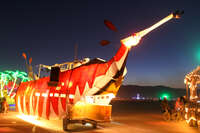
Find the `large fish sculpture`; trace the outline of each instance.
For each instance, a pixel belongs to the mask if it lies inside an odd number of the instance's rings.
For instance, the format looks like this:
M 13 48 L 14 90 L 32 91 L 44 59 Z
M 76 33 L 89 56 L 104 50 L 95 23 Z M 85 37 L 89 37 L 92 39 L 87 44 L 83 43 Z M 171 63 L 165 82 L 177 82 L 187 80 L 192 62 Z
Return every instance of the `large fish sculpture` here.
M 54 118 L 58 117 L 59 118 L 63 117 L 66 113 L 68 109 L 67 104 L 75 105 L 78 101 L 84 101 L 88 97 L 97 97 L 91 102 L 98 104 L 109 104 L 110 100 L 116 95 L 126 73 L 126 64 L 127 56 L 132 46 L 137 45 L 142 37 L 154 29 L 173 18 L 177 18 L 181 13 L 176 11 L 176 12 L 171 14 L 152 26 L 127 38 L 121 40 L 121 46 L 115 55 L 110 60 L 106 62 L 97 58 L 77 67 L 61 72 L 60 70 L 57 74 L 58 79 L 55 84 L 51 81 L 51 77 L 46 77 L 31 81 L 22 83 L 19 87 L 16 94 L 16 104 L 17 110 L 21 113 L 42 117 L 47 119 Z M 105 96 L 105 100 L 97 100 L 100 98 L 97 96 Z

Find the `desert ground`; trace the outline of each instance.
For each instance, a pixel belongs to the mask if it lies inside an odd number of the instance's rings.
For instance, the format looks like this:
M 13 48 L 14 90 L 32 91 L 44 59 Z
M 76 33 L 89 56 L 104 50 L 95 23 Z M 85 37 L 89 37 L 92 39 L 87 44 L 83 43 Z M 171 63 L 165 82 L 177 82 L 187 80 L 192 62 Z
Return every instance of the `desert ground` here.
M 193 127 L 188 126 L 185 121 L 178 121 L 180 122 L 172 121 L 164 121 L 160 109 L 160 103 L 157 101 L 112 101 L 112 121 L 108 123 L 98 123 L 97 128 L 93 129 L 90 124 L 86 124 L 86 126 L 76 125 L 74 132 L 97 133 L 130 133 L 134 132 L 141 133 L 199 133 L 200 129 Z M 66 131 L 62 131 L 62 120 L 47 121 L 49 120 L 38 120 L 42 123 L 41 127 L 36 124 L 29 123 L 23 120 L 18 117 L 18 113 L 14 111 L 10 111 L 9 113 L 5 114 L 0 114 L 0 133 L 63 133 Z

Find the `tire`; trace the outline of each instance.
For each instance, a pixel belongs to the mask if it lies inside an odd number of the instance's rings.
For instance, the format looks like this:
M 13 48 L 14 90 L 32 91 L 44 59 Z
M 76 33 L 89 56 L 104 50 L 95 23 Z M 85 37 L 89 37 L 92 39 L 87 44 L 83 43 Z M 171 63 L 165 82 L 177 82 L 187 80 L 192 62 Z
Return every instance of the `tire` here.
M 197 121 L 194 121 L 193 119 L 193 126 L 196 127 L 197 127 Z
M 197 121 L 193 120 L 190 120 L 189 125 L 191 127 L 196 127 L 197 125 Z
M 189 122 L 189 126 L 192 127 L 193 127 L 193 120 L 190 120 Z
M 86 122 L 84 121 L 82 121 L 82 125 L 86 125 Z
M 68 124 L 71 122 L 69 120 L 64 118 L 63 121 L 63 130 L 65 131 L 69 131 L 68 126 Z
M 94 123 L 92 124 L 94 129 L 98 128 L 97 127 L 97 123 Z

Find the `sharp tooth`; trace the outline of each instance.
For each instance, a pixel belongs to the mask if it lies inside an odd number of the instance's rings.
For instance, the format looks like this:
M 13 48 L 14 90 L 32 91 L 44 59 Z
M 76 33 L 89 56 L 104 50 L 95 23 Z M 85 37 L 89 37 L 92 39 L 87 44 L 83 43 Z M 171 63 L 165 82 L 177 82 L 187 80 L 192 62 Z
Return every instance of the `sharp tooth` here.
M 88 91 L 89 91 L 90 87 L 89 89 L 89 85 L 87 81 L 82 95 L 82 96 L 86 96 Z
M 81 99 L 81 97 L 78 85 L 76 86 L 76 90 L 74 99 L 74 103 L 75 103 Z

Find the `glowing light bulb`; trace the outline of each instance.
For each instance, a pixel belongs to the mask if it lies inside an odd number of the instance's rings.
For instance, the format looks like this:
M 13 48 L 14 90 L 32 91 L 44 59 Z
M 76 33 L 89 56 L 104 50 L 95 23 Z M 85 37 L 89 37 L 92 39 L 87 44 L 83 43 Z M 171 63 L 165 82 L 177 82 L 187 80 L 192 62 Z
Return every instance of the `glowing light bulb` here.
M 130 36 L 120 41 L 129 48 L 133 47 L 131 46 L 136 46 L 139 42 L 141 38 L 141 37 L 137 35 L 134 35 Z

